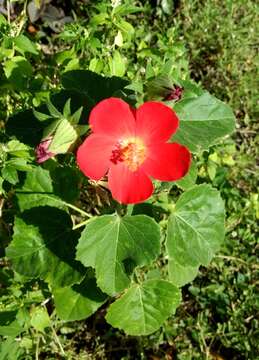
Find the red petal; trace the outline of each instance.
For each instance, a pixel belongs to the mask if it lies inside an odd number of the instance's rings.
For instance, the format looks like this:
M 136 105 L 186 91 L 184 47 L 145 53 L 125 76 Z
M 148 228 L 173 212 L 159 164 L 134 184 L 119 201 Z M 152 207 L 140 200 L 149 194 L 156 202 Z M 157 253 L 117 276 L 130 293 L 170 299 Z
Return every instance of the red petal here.
M 105 175 L 108 170 L 110 163 L 110 158 L 114 145 L 114 141 L 110 138 L 100 135 L 93 134 L 86 138 L 86 139 L 82 145 L 78 148 L 77 155 L 77 162 L 81 170 L 84 174 L 92 179 L 97 180 L 101 179 Z
M 163 181 L 173 181 L 177 180 L 181 178 L 188 172 L 191 162 L 191 155 L 188 149 L 180 144 L 174 143 L 167 143 L 163 144 L 155 145 L 149 147 L 149 153 L 148 157 L 141 167 L 141 169 L 154 178 Z
M 93 132 L 100 134 L 105 134 L 106 136 L 110 136 L 117 139 L 123 136 L 131 136 L 135 134 L 135 120 L 134 116 L 130 107 L 127 103 L 122 100 L 118 98 L 109 98 L 100 102 L 95 106 L 91 112 L 89 122 Z
M 177 129 L 179 124 L 179 120 L 175 113 L 172 109 L 165 105 L 161 103 L 157 102 L 147 102 L 138 108 L 136 116 L 136 134 L 140 137 L 145 140 L 146 144 L 150 144 L 154 143 L 165 142 L 170 139 L 172 135 Z
M 129 170 L 127 166 L 122 163 L 114 165 L 113 164 L 110 168 L 108 175 L 108 181 L 109 187 L 112 193 L 113 198 L 117 200 L 118 202 L 126 204 L 131 204 L 138 203 L 144 201 L 150 197 L 153 191 L 153 185 L 151 181 L 146 174 L 139 170 L 133 172 Z

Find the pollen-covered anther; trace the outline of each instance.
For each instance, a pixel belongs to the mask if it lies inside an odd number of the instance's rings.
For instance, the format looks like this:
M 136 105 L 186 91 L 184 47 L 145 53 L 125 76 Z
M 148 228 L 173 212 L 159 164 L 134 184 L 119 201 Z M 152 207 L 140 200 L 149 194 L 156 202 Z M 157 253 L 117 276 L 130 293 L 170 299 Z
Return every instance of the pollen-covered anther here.
M 127 167 L 132 171 L 136 171 L 142 164 L 146 158 L 146 148 L 142 141 L 140 139 L 136 138 L 124 140 L 116 144 L 111 156 L 110 161 L 116 164 L 119 162 L 124 162 Z

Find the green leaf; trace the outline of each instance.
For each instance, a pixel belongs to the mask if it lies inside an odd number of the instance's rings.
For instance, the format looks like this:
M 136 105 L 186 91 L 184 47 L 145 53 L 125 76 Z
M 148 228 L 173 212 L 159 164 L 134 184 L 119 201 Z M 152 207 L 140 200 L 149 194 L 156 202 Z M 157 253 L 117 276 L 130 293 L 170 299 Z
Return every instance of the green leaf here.
M 75 70 L 64 73 L 62 77 L 62 84 L 66 89 L 70 89 L 75 90 L 82 94 L 92 99 L 92 106 L 103 99 L 113 96 L 116 92 L 123 89 L 129 82 L 118 77 L 113 77 L 107 78 L 95 73 L 88 70 Z
M 102 60 L 101 60 L 97 58 L 92 58 L 89 64 L 89 70 L 93 72 L 100 73 L 101 73 L 104 64 L 103 64 Z
M 135 13 L 144 11 L 144 8 L 138 7 L 133 5 L 125 4 L 121 4 L 123 5 L 116 6 L 112 11 L 114 15 L 126 16 L 127 15 Z
M 195 266 L 181 265 L 174 257 L 173 259 L 169 258 L 168 268 L 169 276 L 170 281 L 175 285 L 179 287 L 180 287 L 192 281 L 197 275 L 199 270 L 199 266 Z
M 162 0 L 161 5 L 164 12 L 165 13 L 168 15 L 171 15 L 173 11 L 174 6 L 173 1 L 169 0 Z
M 71 114 L 71 99 L 69 98 L 66 102 L 63 109 L 63 114 L 66 119 L 68 119 L 68 118 Z
M 176 181 L 177 186 L 184 190 L 188 190 L 190 188 L 195 185 L 198 173 L 197 167 L 195 162 L 192 159 L 192 163 L 190 168 L 187 174 L 180 180 Z
M 76 131 L 72 125 L 70 124 L 68 120 L 64 119 L 62 119 L 59 123 L 55 131 L 53 139 L 49 147 L 49 151 L 54 153 L 55 154 L 59 154 L 66 153 L 69 149 L 72 144 L 77 140 L 78 136 Z
M 115 50 L 113 53 L 113 56 L 109 60 L 110 71 L 112 76 L 117 76 L 122 77 L 125 73 L 126 70 L 125 61 L 120 54 L 119 51 Z
M 11 60 L 7 60 L 4 64 L 4 71 L 7 78 L 14 86 L 16 88 L 20 90 L 22 90 L 28 87 L 28 79 L 32 76 L 33 72 L 33 69 L 31 65 L 27 59 L 21 56 L 14 56 Z
M 102 25 L 103 24 L 107 23 L 107 19 L 108 15 L 107 13 L 99 13 L 101 14 L 97 14 L 91 17 L 90 26 Z
M 12 158 L 6 162 L 6 165 L 10 166 L 16 169 L 16 170 L 23 171 L 28 171 L 32 169 L 32 166 L 27 164 L 27 160 L 22 158 Z
M 6 152 L 7 152 L 13 156 L 24 158 L 30 158 L 30 153 L 29 155 L 30 148 L 26 145 L 22 143 L 17 140 L 12 140 L 7 143 L 7 147 Z
M 57 166 L 51 170 L 50 173 L 52 181 L 53 189 L 54 194 L 63 200 L 67 202 L 72 203 L 76 201 L 80 194 L 79 183 L 81 179 L 81 172 L 77 168 L 68 166 Z M 57 205 L 56 205 L 56 207 L 62 207 Z
M 120 30 L 125 34 L 128 36 L 132 36 L 133 35 L 135 31 L 133 26 L 128 22 L 122 19 L 118 19 L 115 23 L 115 26 L 117 26 L 119 30 Z
M 72 223 L 68 214 L 58 208 L 46 207 L 36 207 L 26 211 L 19 217 L 15 217 L 14 232 L 13 239 L 6 251 L 7 256 L 12 262 L 15 271 L 30 278 L 40 278 L 45 280 L 54 286 L 68 286 L 79 282 L 82 280 L 85 271 L 80 263 L 74 260 L 75 254 L 75 248 L 77 241 L 77 234 L 72 229 Z
M 180 302 L 181 297 L 179 289 L 169 282 L 162 280 L 146 280 L 143 284 L 139 285 L 136 284 L 131 287 L 117 300 L 110 306 L 105 319 L 113 326 L 123 330 L 129 335 L 147 335 L 157 330 L 170 315 L 174 313 Z
M 78 110 L 73 113 L 75 114 L 72 114 L 69 118 L 69 120 L 71 124 L 76 124 L 74 125 L 78 124 L 79 121 L 81 117 L 83 111 L 83 107 L 81 106 Z M 81 125 L 84 126 L 86 125 Z
M 30 171 L 26 174 L 26 178 L 24 183 L 22 187 L 16 191 L 16 196 L 18 200 L 18 204 L 21 211 L 32 208 L 36 206 L 43 206 L 47 205 L 63 209 L 67 208 L 66 207 L 63 201 L 57 197 L 54 193 L 54 189 L 49 171 L 44 169 L 40 167 L 35 167 Z
M 27 110 L 25 111 L 19 112 L 15 114 L 8 119 L 6 127 L 6 131 L 8 136 L 14 136 L 21 142 L 28 145 L 33 146 L 37 145 L 40 141 L 42 137 L 43 127 L 42 122 L 38 121 L 33 114 L 33 110 Z
M 123 45 L 123 36 L 120 30 L 119 30 L 117 34 L 114 39 L 114 44 L 118 46 L 118 47 L 122 47 Z
M 0 346 L 0 360 L 11 360 L 9 359 L 16 360 L 21 359 L 22 354 L 22 350 L 19 346 L 18 342 L 12 337 L 8 337 L 5 341 L 1 341 Z
M 8 23 L 7 19 L 1 14 L 0 15 L 0 25 L 7 25 Z
M 49 111 L 50 115 L 54 118 L 63 118 L 63 114 L 53 105 L 51 101 L 48 101 L 46 105 Z
M 218 191 L 214 189 L 209 185 L 203 184 L 204 185 L 195 186 L 183 194 L 176 203 L 174 211 L 169 218 L 166 245 L 169 257 L 169 277 L 176 285 L 182 285 L 189 281 L 192 277 L 196 275 L 196 269 L 201 265 L 207 266 L 211 260 L 215 252 L 219 250 L 221 244 L 224 238 L 224 204 Z M 179 273 L 174 272 L 178 267 Z
M 194 98 L 188 98 L 178 102 L 175 104 L 174 108 L 180 120 L 180 126 L 178 132 L 173 136 L 173 140 L 187 146 L 192 152 L 198 152 L 207 149 L 221 139 L 224 136 L 233 132 L 235 124 L 235 117 L 230 107 L 206 92 L 202 95 Z
M 34 308 L 31 313 L 31 325 L 38 331 L 39 331 L 43 332 L 45 328 L 50 326 L 51 324 L 51 322 L 48 314 L 46 309 L 43 307 L 36 307 L 38 308 Z
M 18 36 L 13 40 L 18 50 L 19 51 L 23 54 L 27 52 L 37 55 L 38 53 L 36 46 L 29 38 L 22 34 Z
M 112 295 L 126 288 L 130 283 L 129 275 L 127 272 L 127 267 L 133 268 L 137 266 L 142 266 L 150 264 L 159 254 L 160 246 L 160 229 L 153 219 L 143 215 L 121 217 L 112 215 L 106 215 L 90 221 L 86 226 L 81 235 L 77 248 L 77 259 L 81 261 L 85 266 L 90 266 L 94 268 L 96 272 L 97 284 L 107 294 Z
M 19 181 L 17 170 L 11 165 L 5 165 L 3 169 L 2 170 L 2 175 L 3 179 L 14 185 Z
M 24 329 L 23 328 L 19 323 L 16 318 L 17 311 L 2 311 L 4 312 L 0 312 L 0 336 L 10 336 L 15 337 L 21 333 L 22 333 Z
M 63 320 L 68 321 L 72 321 L 85 319 L 91 315 L 106 301 L 107 297 L 97 286 L 95 278 L 87 278 L 81 283 L 77 285 L 73 285 L 72 287 L 54 288 L 53 291 L 55 305 L 58 316 Z

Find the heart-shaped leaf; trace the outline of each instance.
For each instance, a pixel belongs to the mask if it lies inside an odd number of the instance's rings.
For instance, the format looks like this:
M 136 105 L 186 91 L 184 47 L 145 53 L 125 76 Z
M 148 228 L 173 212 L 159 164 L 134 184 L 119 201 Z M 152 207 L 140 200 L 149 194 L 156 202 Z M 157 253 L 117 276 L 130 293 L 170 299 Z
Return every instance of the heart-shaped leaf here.
M 71 287 L 54 288 L 53 290 L 54 300 L 58 316 L 62 319 L 67 321 L 71 321 L 84 319 L 88 317 L 94 313 L 105 301 L 107 299 L 107 295 L 103 294 L 96 284 L 96 280 L 93 278 L 86 278 L 82 283 L 74 285 Z
M 122 217 L 111 215 L 106 215 L 90 221 L 86 226 L 81 235 L 77 248 L 77 259 L 81 261 L 85 266 L 90 266 L 94 268 L 96 272 L 97 284 L 107 294 L 112 295 L 126 288 L 130 283 L 129 275 L 136 266 L 142 266 L 147 265 L 159 255 L 160 245 L 160 232 L 159 227 L 154 220 L 144 215 L 128 216 Z
M 30 278 L 40 278 L 45 280 L 54 286 L 68 286 L 80 282 L 85 274 L 85 271 L 82 265 L 74 259 L 75 255 L 75 248 L 77 240 L 77 233 L 72 230 L 72 223 L 68 214 L 58 208 L 44 207 L 33 208 L 24 212 L 20 217 L 16 217 L 15 222 L 13 239 L 6 251 L 6 255 L 12 262 L 15 271 Z
M 235 117 L 230 107 L 214 97 L 207 92 L 204 92 L 201 96 L 183 99 L 175 104 L 174 108 L 180 120 L 180 126 L 178 132 L 173 136 L 173 140 L 187 146 L 192 152 L 196 152 L 207 149 L 218 141 L 222 137 L 233 132 L 235 124 Z
M 176 203 L 174 211 L 169 218 L 166 245 L 169 256 L 169 275 L 171 280 L 177 285 L 183 285 L 187 282 L 192 280 L 196 276 L 199 265 L 207 266 L 211 260 L 215 252 L 219 250 L 221 244 L 224 238 L 224 204 L 218 191 L 206 184 L 195 186 L 183 194 Z
M 62 209 L 66 209 L 66 202 L 64 201 L 72 202 L 78 197 L 78 188 L 79 176 L 77 170 L 67 166 L 56 166 L 51 172 L 38 166 L 30 170 L 26 175 L 25 182 L 21 188 L 17 189 L 16 194 L 20 210 L 23 211 L 33 207 L 46 206 L 56 207 Z
M 131 287 L 117 300 L 110 306 L 105 319 L 113 326 L 123 330 L 130 335 L 147 335 L 157 330 L 170 315 L 174 313 L 180 302 L 181 297 L 179 289 L 169 282 L 164 280 L 157 279 L 153 280 L 146 280 L 142 285 L 136 284 Z

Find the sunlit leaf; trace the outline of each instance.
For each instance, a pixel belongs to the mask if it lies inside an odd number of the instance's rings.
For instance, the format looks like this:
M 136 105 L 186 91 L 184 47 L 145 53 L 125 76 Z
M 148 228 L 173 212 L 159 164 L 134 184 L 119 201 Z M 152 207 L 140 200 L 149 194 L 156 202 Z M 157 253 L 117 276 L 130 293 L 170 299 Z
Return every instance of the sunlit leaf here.
M 205 184 L 193 187 L 182 195 L 177 202 L 174 210 L 169 218 L 166 245 L 169 257 L 169 276 L 174 283 L 178 285 L 182 285 L 191 280 L 196 275 L 196 271 L 200 265 L 207 266 L 211 260 L 216 251 L 218 251 L 224 238 L 224 204 L 217 190 L 212 188 L 210 185 Z
M 180 302 L 181 297 L 180 290 L 168 281 L 155 279 L 146 281 L 142 284 L 136 284 L 127 289 L 125 293 L 110 306 L 105 319 L 113 326 L 123 330 L 129 335 L 147 335 L 157 330 L 170 315 L 174 313 Z
M 172 139 L 175 141 L 187 146 L 192 152 L 196 152 L 207 149 L 220 140 L 224 136 L 233 132 L 235 124 L 235 117 L 230 107 L 206 92 L 202 95 L 194 98 L 188 98 L 178 102 L 175 104 L 174 108 L 180 120 L 180 125 L 179 129 Z
M 112 215 L 106 215 L 90 221 L 86 226 L 81 235 L 77 249 L 77 259 L 81 261 L 85 266 L 90 266 L 94 268 L 96 272 L 97 284 L 107 294 L 112 295 L 126 288 L 130 283 L 129 273 L 131 273 L 134 267 L 148 265 L 158 256 L 160 247 L 160 234 L 159 227 L 154 220 L 146 216 L 142 215 L 120 217 Z

